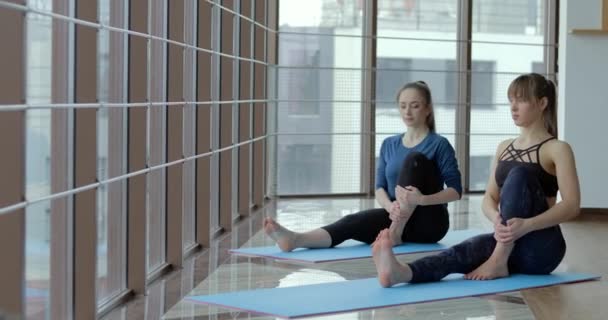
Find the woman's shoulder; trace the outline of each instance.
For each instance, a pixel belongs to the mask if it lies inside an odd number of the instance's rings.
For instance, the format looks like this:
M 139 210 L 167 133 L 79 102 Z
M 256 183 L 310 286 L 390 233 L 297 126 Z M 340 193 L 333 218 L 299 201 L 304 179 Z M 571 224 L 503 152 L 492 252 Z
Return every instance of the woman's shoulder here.
M 567 153 L 572 154 L 573 152 L 572 148 L 568 142 L 561 140 L 557 139 L 552 139 L 548 141 L 544 144 L 547 151 L 551 154 L 555 156 L 565 155 Z
M 510 138 L 505 140 L 504 140 L 499 143 L 496 150 L 497 155 L 500 154 L 505 151 L 505 150 L 510 144 L 514 142 L 515 138 Z
M 433 143 L 439 146 L 446 146 L 452 147 L 451 143 L 450 142 L 447 138 L 442 135 L 435 133 L 429 133 L 429 142 Z
M 390 136 L 389 136 L 384 139 L 382 144 L 385 145 L 397 145 L 402 142 L 401 141 L 403 136 L 403 134 L 398 134 Z

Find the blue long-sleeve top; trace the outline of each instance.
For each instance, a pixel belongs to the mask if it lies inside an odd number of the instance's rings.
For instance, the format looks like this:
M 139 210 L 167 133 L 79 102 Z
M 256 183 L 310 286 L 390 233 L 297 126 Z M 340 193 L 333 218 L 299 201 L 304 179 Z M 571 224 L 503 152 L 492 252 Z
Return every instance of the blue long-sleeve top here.
M 388 194 L 391 201 L 395 201 L 395 189 L 401 168 L 406 157 L 409 153 L 414 151 L 422 153 L 429 159 L 435 161 L 436 165 L 440 172 L 440 178 L 443 184 L 456 190 L 462 196 L 461 175 L 459 171 L 454 149 L 446 138 L 435 133 L 429 132 L 425 138 L 418 144 L 412 148 L 405 147 L 402 142 L 403 134 L 388 137 L 383 142 L 381 146 L 379 158 L 377 162 L 376 179 L 376 189 L 383 188 Z

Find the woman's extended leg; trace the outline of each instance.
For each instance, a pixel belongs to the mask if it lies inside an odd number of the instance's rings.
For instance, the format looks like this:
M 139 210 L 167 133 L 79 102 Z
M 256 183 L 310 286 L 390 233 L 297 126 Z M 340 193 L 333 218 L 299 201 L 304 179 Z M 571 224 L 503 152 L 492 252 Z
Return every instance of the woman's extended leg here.
M 335 246 L 348 239 L 352 239 L 364 242 L 370 244 L 374 241 L 378 233 L 382 230 L 389 227 L 391 222 L 388 216 L 388 212 L 381 208 L 365 210 L 357 213 L 347 215 L 333 223 L 311 231 L 299 233 L 288 230 L 271 218 L 267 217 L 264 221 L 264 228 L 267 235 L 274 239 L 283 251 L 291 251 L 296 248 L 326 248 Z
M 387 230 L 383 230 L 379 235 L 373 248 L 373 257 L 378 273 L 378 277 L 382 286 L 387 287 L 394 285 L 398 283 L 409 282 L 415 283 L 436 281 L 440 280 L 450 273 L 466 273 L 471 271 L 488 259 L 492 253 L 496 242 L 493 237 L 493 234 L 487 234 L 476 236 L 435 255 L 427 256 L 408 264 L 400 264 L 396 259 L 392 250 L 392 242 Z
M 273 219 L 269 217 L 264 219 L 264 229 L 266 234 L 274 240 L 282 251 L 287 252 L 291 251 L 297 248 L 326 248 L 331 246 L 331 236 L 323 229 L 319 228 L 308 232 L 300 233 L 294 232 L 285 228 Z

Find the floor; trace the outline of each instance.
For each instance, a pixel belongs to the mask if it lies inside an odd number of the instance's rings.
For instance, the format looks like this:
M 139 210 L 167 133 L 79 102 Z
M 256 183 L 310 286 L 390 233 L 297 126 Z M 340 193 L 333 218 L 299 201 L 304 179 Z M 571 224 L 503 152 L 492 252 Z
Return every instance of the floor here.
M 200 295 L 263 288 L 282 287 L 374 277 L 376 273 L 371 259 L 366 259 L 310 265 L 298 265 L 261 258 L 249 258 L 230 256 L 227 252 L 228 248 L 268 245 L 272 243 L 261 230 L 264 215 L 274 216 L 283 225 L 297 231 L 304 231 L 332 222 L 345 215 L 375 206 L 374 200 L 365 198 L 337 199 L 295 199 L 272 201 L 264 208 L 238 223 L 234 230 L 219 238 L 210 249 L 204 250 L 187 261 L 182 269 L 174 272 L 151 285 L 147 295 L 138 297 L 104 316 L 103 320 L 120 319 L 271 319 L 275 318 L 202 305 L 182 300 L 187 295 Z M 605 319 L 608 312 L 608 283 L 605 278 L 608 273 L 608 251 L 600 248 L 600 244 L 608 242 L 608 215 L 594 214 L 584 214 L 576 220 L 562 225 L 568 246 L 566 257 L 556 271 L 588 272 L 603 275 L 602 279 L 597 281 L 527 290 L 502 294 L 415 304 L 319 317 L 315 319 L 485 319 Z M 472 228 L 491 229 L 491 225 L 480 212 L 481 195 L 470 195 L 449 206 L 451 217 L 450 225 L 453 230 Z M 401 262 L 411 261 L 425 254 L 398 256 Z

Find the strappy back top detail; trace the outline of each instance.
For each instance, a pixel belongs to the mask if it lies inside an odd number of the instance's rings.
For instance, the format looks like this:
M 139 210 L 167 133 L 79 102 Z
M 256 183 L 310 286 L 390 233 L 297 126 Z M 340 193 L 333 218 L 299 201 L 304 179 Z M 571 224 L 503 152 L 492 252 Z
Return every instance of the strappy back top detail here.
M 547 197 L 555 197 L 557 193 L 558 189 L 557 177 L 545 171 L 540 164 L 540 149 L 543 144 L 555 138 L 554 136 L 537 144 L 524 149 L 517 149 L 513 146 L 514 140 L 507 146 L 504 151 L 500 154 L 495 172 L 495 179 L 499 187 L 502 187 L 511 169 L 521 166 L 529 169 L 531 175 L 534 175 L 538 180 L 544 192 Z

